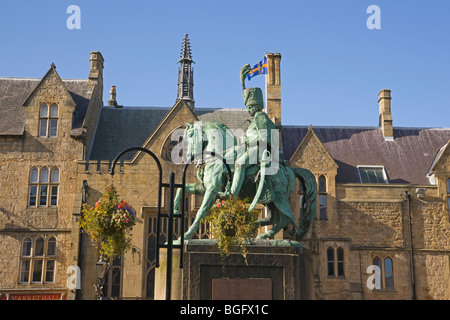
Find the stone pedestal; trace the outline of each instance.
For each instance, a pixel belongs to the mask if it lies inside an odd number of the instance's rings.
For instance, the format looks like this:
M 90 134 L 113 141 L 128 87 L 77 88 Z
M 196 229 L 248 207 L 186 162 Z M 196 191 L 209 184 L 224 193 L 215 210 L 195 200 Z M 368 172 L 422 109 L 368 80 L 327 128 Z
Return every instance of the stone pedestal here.
M 166 300 L 166 284 L 167 262 L 167 249 L 163 248 L 160 251 L 160 267 L 155 269 L 154 300 Z M 182 269 L 179 268 L 180 255 L 180 251 L 174 249 L 172 257 L 172 271 L 171 300 L 182 300 Z
M 210 241 L 196 240 L 189 240 L 185 247 L 183 269 L 179 269 L 178 261 L 179 255 L 178 250 L 174 250 L 172 273 L 172 299 L 195 300 L 300 300 L 313 299 L 313 284 L 312 261 L 306 249 L 292 245 L 272 245 L 247 245 L 248 254 L 247 259 L 247 266 L 238 249 L 226 259 L 226 268 L 224 272 L 217 245 Z M 161 267 L 157 269 L 155 276 L 155 299 L 165 299 L 165 275 L 166 271 L 165 256 L 163 252 L 160 257 Z

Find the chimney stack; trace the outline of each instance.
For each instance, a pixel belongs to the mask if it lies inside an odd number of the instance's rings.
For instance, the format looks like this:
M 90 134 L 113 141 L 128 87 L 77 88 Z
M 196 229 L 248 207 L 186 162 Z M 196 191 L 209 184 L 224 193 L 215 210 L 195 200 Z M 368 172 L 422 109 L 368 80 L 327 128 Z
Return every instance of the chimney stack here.
M 394 141 L 393 128 L 393 121 L 391 111 L 391 90 L 387 89 L 382 89 L 378 95 L 379 109 L 379 125 L 382 130 L 384 137 L 386 141 Z
M 281 82 L 280 69 L 281 53 L 266 53 L 267 61 L 267 67 L 268 71 L 265 78 L 266 104 L 266 112 L 268 116 L 280 130 L 281 126 Z
M 103 68 L 104 60 L 101 53 L 97 51 L 95 52 L 91 52 L 90 55 L 90 66 L 89 79 L 93 81 L 97 81 L 103 83 Z
M 281 120 L 281 74 L 280 70 L 281 54 L 279 53 L 266 53 L 267 61 L 267 73 L 265 76 L 265 100 L 266 112 L 269 118 L 276 126 L 278 130 L 279 136 L 279 146 L 280 156 L 283 152 L 282 147 Z

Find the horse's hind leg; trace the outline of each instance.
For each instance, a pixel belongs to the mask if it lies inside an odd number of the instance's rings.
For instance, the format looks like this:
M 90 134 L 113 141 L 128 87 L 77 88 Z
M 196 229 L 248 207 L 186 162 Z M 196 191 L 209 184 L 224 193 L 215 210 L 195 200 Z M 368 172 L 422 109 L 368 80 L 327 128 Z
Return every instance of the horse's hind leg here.
M 284 215 L 280 213 L 276 207 L 272 210 L 272 214 L 276 217 L 278 221 L 275 221 L 273 226 L 272 229 L 267 232 L 263 234 L 258 235 L 257 238 L 265 239 L 268 238 L 273 239 L 275 235 L 285 227 L 290 221 L 290 219 Z
M 278 213 L 273 211 L 278 209 L 271 203 L 270 203 L 266 205 L 267 211 L 267 215 L 255 222 L 260 226 L 260 227 L 269 225 L 274 224 L 275 216 Z

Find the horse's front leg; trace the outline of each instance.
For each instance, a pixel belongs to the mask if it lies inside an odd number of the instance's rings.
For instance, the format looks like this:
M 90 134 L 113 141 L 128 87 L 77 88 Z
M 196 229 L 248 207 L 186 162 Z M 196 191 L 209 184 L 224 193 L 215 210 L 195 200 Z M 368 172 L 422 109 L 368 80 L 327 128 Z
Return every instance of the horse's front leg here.
M 210 209 L 213 205 L 217 198 L 218 193 L 216 188 L 212 186 L 207 188 L 200 208 L 197 213 L 196 217 L 194 221 L 187 232 L 184 235 L 184 239 L 187 240 L 198 230 L 200 223 L 201 220 L 206 217 L 206 216 Z
M 204 195 L 205 191 L 205 189 L 203 185 L 203 183 L 193 183 L 189 184 L 186 184 L 185 189 L 185 193 L 192 194 Z M 182 189 L 178 188 L 175 196 L 174 203 L 174 214 L 179 214 L 179 207 L 182 195 Z

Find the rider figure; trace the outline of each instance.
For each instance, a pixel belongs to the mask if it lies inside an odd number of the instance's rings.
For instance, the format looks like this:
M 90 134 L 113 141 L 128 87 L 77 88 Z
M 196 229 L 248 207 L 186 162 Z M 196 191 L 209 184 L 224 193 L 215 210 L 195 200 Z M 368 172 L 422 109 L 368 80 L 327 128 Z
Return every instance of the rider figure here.
M 266 113 L 262 111 L 264 107 L 262 92 L 260 88 L 245 88 L 244 83 L 242 83 L 243 87 L 243 93 L 244 103 L 248 111 L 253 118 L 249 126 L 246 131 L 245 140 L 245 152 L 237 156 L 231 189 L 231 194 L 235 199 L 239 194 L 246 174 L 246 170 L 251 164 L 256 164 L 260 167 L 261 156 L 265 150 L 271 151 L 271 136 L 272 130 L 277 129 L 274 123 L 269 118 Z M 250 65 L 245 65 L 241 70 L 241 80 L 243 82 L 247 73 L 250 68 Z M 278 152 L 278 148 L 272 151 L 274 152 Z

